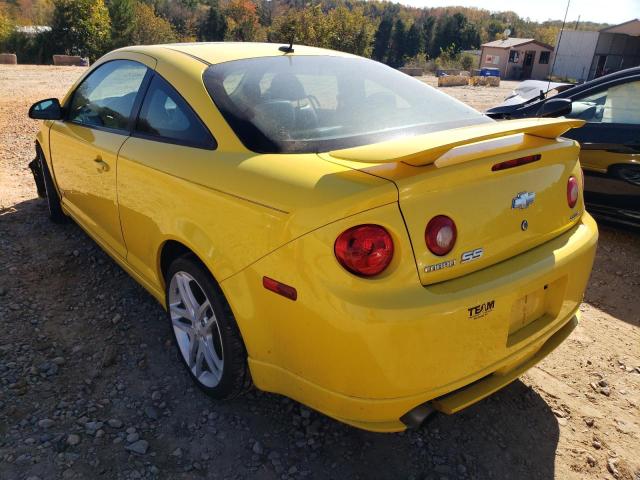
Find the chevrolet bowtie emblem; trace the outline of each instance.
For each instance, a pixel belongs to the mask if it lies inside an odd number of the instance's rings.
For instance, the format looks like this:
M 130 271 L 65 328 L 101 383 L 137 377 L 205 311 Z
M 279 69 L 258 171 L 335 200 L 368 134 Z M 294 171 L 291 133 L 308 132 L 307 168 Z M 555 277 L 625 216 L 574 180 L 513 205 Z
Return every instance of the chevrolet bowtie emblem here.
M 536 196 L 535 192 L 519 192 L 512 200 L 512 209 L 525 209 L 529 207 L 534 201 Z

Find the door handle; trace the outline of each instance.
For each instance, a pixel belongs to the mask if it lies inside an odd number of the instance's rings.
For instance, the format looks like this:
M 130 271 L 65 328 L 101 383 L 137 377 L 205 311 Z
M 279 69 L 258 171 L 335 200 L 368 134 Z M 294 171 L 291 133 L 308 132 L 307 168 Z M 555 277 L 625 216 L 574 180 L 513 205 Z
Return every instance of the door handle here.
M 94 162 L 98 165 L 98 169 L 97 169 L 99 173 L 103 172 L 107 172 L 109 170 L 109 166 L 106 162 L 102 160 L 102 158 L 99 154 L 95 159 L 94 157 Z

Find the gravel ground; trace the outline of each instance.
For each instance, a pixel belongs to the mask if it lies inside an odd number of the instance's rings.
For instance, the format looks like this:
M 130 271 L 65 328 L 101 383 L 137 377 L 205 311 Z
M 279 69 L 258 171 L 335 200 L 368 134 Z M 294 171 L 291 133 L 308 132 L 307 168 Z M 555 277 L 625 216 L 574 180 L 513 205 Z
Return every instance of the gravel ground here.
M 46 218 L 46 205 L 37 196 L 26 164 L 33 156 L 33 142 L 39 123 L 26 118 L 27 107 L 37 99 L 62 95 L 83 70 L 72 67 L 0 66 L 0 329 L 0 479 L 99 478 L 129 479 L 146 478 L 341 478 L 497 478 L 640 479 L 640 327 L 637 296 L 640 283 L 640 235 L 603 225 L 596 264 L 582 309 L 582 322 L 569 339 L 543 362 L 504 390 L 455 416 L 437 416 L 420 430 L 396 434 L 373 434 L 345 426 L 283 397 L 254 391 L 237 400 L 216 404 L 194 389 L 178 360 L 161 307 L 88 238 L 75 224 L 53 225 Z M 454 87 L 442 90 L 481 109 L 495 105 L 514 87 L 506 82 L 499 89 Z

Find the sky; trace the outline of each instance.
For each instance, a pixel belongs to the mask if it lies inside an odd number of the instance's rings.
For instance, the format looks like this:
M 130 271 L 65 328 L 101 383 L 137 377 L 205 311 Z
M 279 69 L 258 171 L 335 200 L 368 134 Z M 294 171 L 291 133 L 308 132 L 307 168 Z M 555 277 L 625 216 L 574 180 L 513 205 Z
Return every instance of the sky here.
M 481 8 L 492 11 L 514 11 L 521 17 L 539 21 L 563 19 L 567 3 L 566 0 L 396 0 L 400 3 L 418 7 L 464 6 Z M 618 24 L 636 18 L 640 18 L 640 0 L 571 0 L 567 18 L 568 23 L 576 21 L 579 15 L 581 20 L 602 23 Z

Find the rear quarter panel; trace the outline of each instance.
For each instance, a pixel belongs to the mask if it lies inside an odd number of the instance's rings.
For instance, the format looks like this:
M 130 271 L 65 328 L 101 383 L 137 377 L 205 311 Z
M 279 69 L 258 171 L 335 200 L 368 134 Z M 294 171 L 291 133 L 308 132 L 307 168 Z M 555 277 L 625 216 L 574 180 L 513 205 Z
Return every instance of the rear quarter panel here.
M 391 182 L 321 160 L 315 155 L 261 155 L 204 150 L 131 137 L 122 146 L 118 162 L 118 195 L 121 223 L 128 252 L 127 261 L 139 272 L 160 288 L 163 284 L 159 264 L 162 246 L 168 240 L 176 240 L 188 246 L 207 266 L 219 282 L 284 244 L 316 228 L 341 218 L 381 205 L 397 202 L 397 191 Z

